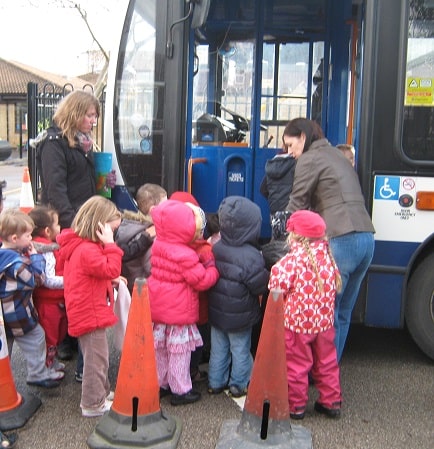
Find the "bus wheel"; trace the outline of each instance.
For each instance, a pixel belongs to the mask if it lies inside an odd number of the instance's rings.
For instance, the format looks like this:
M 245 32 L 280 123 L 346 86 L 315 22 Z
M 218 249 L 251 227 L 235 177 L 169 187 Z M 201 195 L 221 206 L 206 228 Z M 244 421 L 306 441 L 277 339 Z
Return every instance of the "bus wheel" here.
M 408 329 L 412 337 L 421 350 L 432 359 L 434 359 L 434 257 L 434 253 L 425 259 L 415 270 L 412 275 L 408 284 L 405 312 L 405 317 Z

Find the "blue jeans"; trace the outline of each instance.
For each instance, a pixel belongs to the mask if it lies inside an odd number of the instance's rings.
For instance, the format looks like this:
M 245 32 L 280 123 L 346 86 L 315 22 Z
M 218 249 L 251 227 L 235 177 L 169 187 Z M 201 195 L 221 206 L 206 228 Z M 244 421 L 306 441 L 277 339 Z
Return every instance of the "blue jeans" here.
M 338 361 L 341 359 L 348 333 L 353 309 L 356 302 L 361 284 L 371 262 L 373 256 L 375 243 L 373 233 L 367 232 L 355 232 L 336 237 L 330 239 L 330 245 L 332 253 L 334 257 L 342 278 L 342 291 L 336 295 L 334 327 L 336 331 L 335 339 Z
M 209 371 L 208 376 L 210 388 L 219 388 L 227 385 L 234 386 L 243 389 L 247 387 L 249 382 L 253 365 L 253 358 L 250 351 L 252 328 L 239 332 L 225 332 L 212 326 L 211 329 L 211 351 L 209 363 Z

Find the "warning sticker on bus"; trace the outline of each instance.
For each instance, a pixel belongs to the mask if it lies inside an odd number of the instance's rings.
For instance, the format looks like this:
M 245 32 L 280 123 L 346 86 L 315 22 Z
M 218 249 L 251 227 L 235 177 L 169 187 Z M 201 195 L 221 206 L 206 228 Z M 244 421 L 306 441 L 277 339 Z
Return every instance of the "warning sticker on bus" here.
M 426 78 L 408 77 L 406 80 L 405 106 L 434 106 L 434 78 Z

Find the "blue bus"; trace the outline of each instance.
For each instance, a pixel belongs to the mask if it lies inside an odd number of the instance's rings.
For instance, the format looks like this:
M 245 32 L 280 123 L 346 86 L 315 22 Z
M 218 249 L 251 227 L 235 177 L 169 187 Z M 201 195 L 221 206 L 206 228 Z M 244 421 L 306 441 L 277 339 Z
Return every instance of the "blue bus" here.
M 191 191 L 206 212 L 216 212 L 223 197 L 235 194 L 248 197 L 260 206 L 263 216 L 262 235 L 265 241 L 270 235 L 268 205 L 259 190 L 266 161 L 280 151 L 282 130 L 289 119 L 302 116 L 318 120 L 331 144 L 348 143 L 356 147 L 356 169 L 376 231 L 376 251 L 353 314 L 354 321 L 371 326 L 397 328 L 407 326 L 416 343 L 430 358 L 434 357 L 434 0 L 130 0 L 119 16 L 117 47 L 112 52 L 106 95 L 104 123 L 104 150 L 113 153 L 119 185 L 113 190 L 113 198 L 121 208 L 136 208 L 134 196 L 139 186 L 146 182 L 158 183 L 170 192 L 181 189 Z

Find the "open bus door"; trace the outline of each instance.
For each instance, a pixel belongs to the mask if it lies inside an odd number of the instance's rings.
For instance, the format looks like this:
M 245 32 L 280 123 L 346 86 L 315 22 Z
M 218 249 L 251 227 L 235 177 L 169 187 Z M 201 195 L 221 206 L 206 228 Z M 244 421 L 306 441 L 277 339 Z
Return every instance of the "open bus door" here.
M 355 69 L 351 63 L 353 23 L 358 20 L 359 8 L 353 8 L 352 1 L 344 0 L 329 2 L 323 0 L 275 3 L 258 0 L 254 2 L 234 2 L 234 6 L 211 1 L 208 17 L 203 27 L 191 31 L 187 124 L 186 147 L 186 188 L 192 192 L 206 212 L 216 212 L 222 199 L 229 195 L 241 195 L 249 198 L 261 207 L 263 221 L 261 235 L 264 239 L 270 237 L 269 212 L 267 201 L 260 193 L 260 185 L 264 175 L 265 162 L 281 150 L 283 129 L 290 119 L 305 116 L 318 121 L 332 144 L 347 142 L 348 131 L 354 128 L 356 105 L 354 101 L 356 93 L 355 79 L 348 74 Z M 349 105 L 354 113 L 349 115 Z M 350 80 L 355 83 L 350 88 Z

